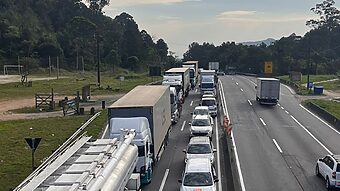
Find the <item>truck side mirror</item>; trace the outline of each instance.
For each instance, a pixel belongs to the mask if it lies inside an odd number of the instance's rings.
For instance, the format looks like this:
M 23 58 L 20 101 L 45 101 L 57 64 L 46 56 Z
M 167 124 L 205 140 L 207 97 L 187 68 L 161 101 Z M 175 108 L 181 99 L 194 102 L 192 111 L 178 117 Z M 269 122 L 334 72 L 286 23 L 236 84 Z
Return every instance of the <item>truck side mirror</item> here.
M 182 179 L 178 179 L 178 182 L 181 183 L 182 183 Z
M 255 86 L 255 89 L 257 89 L 257 86 Z
M 186 153 L 186 149 L 183 149 L 183 152 Z
M 199 85 L 199 89 L 201 87 L 200 83 Z
M 193 123 L 189 122 L 188 124 L 191 125 Z

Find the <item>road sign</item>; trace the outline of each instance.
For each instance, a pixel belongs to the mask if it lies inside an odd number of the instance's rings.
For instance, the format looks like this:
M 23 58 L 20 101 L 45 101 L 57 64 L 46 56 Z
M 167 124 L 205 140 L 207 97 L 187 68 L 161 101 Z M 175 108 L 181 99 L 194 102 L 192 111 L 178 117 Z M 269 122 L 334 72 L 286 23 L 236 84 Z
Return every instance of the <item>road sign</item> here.
M 264 73 L 268 74 L 272 74 L 273 63 L 270 61 L 266 61 L 265 64 Z
M 34 152 L 38 146 L 42 138 L 25 138 L 26 141 L 32 150 Z

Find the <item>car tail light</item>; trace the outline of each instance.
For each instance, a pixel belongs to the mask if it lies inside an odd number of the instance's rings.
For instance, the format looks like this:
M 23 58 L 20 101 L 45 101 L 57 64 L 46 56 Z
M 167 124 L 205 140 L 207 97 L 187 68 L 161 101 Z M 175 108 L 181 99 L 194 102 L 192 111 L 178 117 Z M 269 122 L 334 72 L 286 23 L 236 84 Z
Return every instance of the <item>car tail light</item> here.
M 336 172 L 332 172 L 332 178 L 335 179 L 336 179 Z

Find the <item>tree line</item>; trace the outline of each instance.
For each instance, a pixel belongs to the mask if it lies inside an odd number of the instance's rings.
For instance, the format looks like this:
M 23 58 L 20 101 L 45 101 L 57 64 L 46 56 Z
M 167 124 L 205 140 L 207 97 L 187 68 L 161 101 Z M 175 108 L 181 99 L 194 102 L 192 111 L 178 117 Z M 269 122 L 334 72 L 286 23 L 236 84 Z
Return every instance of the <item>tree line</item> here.
M 320 19 L 312 19 L 306 22 L 307 27 L 308 25 L 312 29 L 303 36 L 298 36 L 294 33 L 287 37 L 283 37 L 270 45 L 262 44 L 258 46 L 248 46 L 231 42 L 225 42 L 218 46 L 208 43 L 201 44 L 194 42 L 190 45 L 188 50 L 184 55 L 184 60 L 198 60 L 201 67 L 208 68 L 208 61 L 216 61 L 220 62 L 220 68 L 231 67 L 236 67 L 239 72 L 254 73 L 259 74 L 264 72 L 264 61 L 273 61 L 273 73 L 277 75 L 287 74 L 291 71 L 298 71 L 303 73 L 318 74 L 334 74 L 340 71 L 340 12 L 335 6 L 335 1 L 331 0 L 325 0 L 311 9 L 311 11 L 318 15 Z
M 87 4 L 80 0 L 0 0 L 0 66 L 7 64 L 26 64 L 32 69 L 44 68 L 48 67 L 49 59 L 54 61 L 56 57 L 60 57 L 60 66 L 67 70 L 81 69 L 83 63 L 86 70 L 92 70 L 96 68 L 96 62 L 98 52 L 101 65 L 101 69 L 107 71 L 114 71 L 116 67 L 120 67 L 137 71 L 143 71 L 149 66 L 176 62 L 175 58 L 168 55 L 168 44 L 162 39 L 153 39 L 151 35 L 145 30 L 139 30 L 138 26 L 131 15 L 127 13 L 122 13 L 114 18 L 103 15 L 102 9 L 110 2 L 107 0 L 86 0 Z

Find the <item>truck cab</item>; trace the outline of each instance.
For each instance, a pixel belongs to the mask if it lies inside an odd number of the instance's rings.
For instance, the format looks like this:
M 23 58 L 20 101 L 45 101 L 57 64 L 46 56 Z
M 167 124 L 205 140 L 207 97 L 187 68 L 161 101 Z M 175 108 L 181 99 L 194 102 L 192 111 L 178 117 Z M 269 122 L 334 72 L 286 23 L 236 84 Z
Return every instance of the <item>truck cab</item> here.
M 214 76 L 206 75 L 201 77 L 200 90 L 201 95 L 205 94 L 203 93 L 207 91 L 213 91 L 216 95 L 215 87 L 216 85 L 214 80 Z
M 134 171 L 141 174 L 141 183 L 144 184 L 151 182 L 152 174 L 152 165 L 153 161 L 151 152 L 150 151 L 150 147 L 152 147 L 152 139 L 148 119 L 144 117 L 133 117 L 129 118 L 110 118 L 110 139 L 116 138 L 120 138 L 122 129 L 134 129 L 136 134 L 132 142 L 134 144 L 138 147 L 138 157 L 136 166 Z

